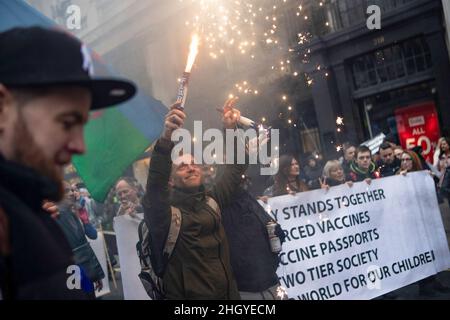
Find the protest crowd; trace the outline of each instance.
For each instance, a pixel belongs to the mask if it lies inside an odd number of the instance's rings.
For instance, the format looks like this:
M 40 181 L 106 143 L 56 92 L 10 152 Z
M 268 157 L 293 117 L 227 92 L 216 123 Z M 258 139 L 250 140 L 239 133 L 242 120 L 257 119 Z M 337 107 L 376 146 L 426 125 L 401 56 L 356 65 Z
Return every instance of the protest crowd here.
M 441 208 L 448 208 L 450 192 L 450 139 L 442 136 L 437 143 L 432 163 L 427 161 L 421 148 L 404 149 L 393 139 L 387 138 L 373 150 L 357 141 L 345 142 L 338 158 L 327 158 L 317 150 L 305 155 L 282 154 L 278 160 L 278 173 L 266 177 L 264 184 L 252 185 L 253 176 L 246 174 L 248 164 L 203 165 L 195 163 L 193 155 L 183 154 L 173 157 L 172 132 L 183 127 L 187 114 L 178 102 L 171 106 L 164 120 L 164 130 L 154 145 L 148 170 L 147 184 L 143 187 L 133 176 L 122 176 L 114 185 L 104 203 L 94 201 L 84 183 L 70 184 L 63 180 L 63 168 L 71 162 L 72 156 L 86 152 L 82 129 L 88 121 L 88 112 L 116 105 L 131 99 L 137 89 L 130 80 L 115 78 L 96 78 L 89 72 L 89 58 L 83 54 L 83 46 L 78 40 L 57 31 L 39 28 L 18 28 L 0 34 L 0 297 L 5 300 L 28 299 L 93 299 L 111 277 L 117 276 L 112 270 L 121 266 L 120 255 L 108 245 L 107 252 L 110 268 L 103 270 L 87 238 L 95 240 L 103 229 L 114 232 L 114 220 L 119 219 L 137 220 L 136 236 L 138 240 L 136 254 L 140 264 L 139 279 L 151 299 L 250 300 L 281 300 L 290 298 L 280 282 L 277 274 L 283 244 L 288 234 L 262 206 L 272 198 L 318 190 L 326 191 L 341 184 L 352 189 L 356 183 L 372 184 L 374 180 L 395 176 L 405 176 L 418 171 L 427 171 L 434 181 L 436 196 Z M 225 102 L 221 129 L 236 130 L 239 126 L 240 112 L 235 98 Z M 448 293 L 450 289 L 442 284 L 435 275 L 418 281 L 420 292 L 425 296 L 437 291 Z M 384 193 L 375 191 L 357 195 L 342 202 L 342 206 L 383 199 Z M 67 287 L 68 266 L 79 266 L 83 290 L 72 290 Z M 38 56 L 32 53 L 50 46 L 56 48 Z M 249 150 L 247 142 L 235 139 L 235 148 L 242 144 Z M 381 298 L 393 298 L 394 294 L 386 294 Z

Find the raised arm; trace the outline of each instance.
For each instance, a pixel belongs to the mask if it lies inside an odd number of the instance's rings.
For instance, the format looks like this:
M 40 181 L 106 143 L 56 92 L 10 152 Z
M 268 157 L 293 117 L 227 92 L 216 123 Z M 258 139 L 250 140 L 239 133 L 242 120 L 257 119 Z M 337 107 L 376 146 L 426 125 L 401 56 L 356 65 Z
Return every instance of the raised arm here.
M 221 209 L 231 203 L 234 192 L 237 190 L 241 182 L 242 176 L 245 172 L 248 166 L 247 164 L 237 164 L 236 157 L 237 150 L 245 150 L 244 142 L 241 139 L 237 138 L 234 145 L 234 156 L 235 154 L 234 164 L 226 164 L 224 172 L 222 176 L 215 185 L 212 190 L 211 195 L 218 203 Z M 229 99 L 225 104 L 224 110 L 225 110 L 222 121 L 225 129 L 236 129 L 240 116 L 240 111 L 235 108 L 234 103 L 237 101 L 234 99 Z
M 163 133 L 154 148 L 150 165 L 149 172 L 145 194 L 142 201 L 144 212 L 144 218 L 149 230 L 152 254 L 151 259 L 157 273 L 163 272 L 165 262 L 162 255 L 171 220 L 171 216 L 169 198 L 169 182 L 172 166 L 171 153 L 173 146 L 171 139 L 172 132 L 181 127 L 184 123 L 185 115 L 181 110 L 177 109 L 178 104 L 174 104 L 171 108 L 165 119 L 165 125 Z

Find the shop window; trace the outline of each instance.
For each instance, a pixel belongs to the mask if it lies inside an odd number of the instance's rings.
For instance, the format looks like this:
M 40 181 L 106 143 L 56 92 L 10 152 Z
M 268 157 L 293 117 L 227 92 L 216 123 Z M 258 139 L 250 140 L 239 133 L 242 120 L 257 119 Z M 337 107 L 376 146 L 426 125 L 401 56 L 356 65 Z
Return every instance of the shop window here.
M 424 56 L 420 56 L 422 55 L 416 57 L 416 61 L 417 71 L 424 71 L 426 68 Z
M 303 152 L 307 153 L 315 151 L 320 151 L 318 146 L 320 146 L 320 134 L 318 128 L 311 128 L 309 129 L 301 130 L 300 133 L 300 138 L 303 148 Z

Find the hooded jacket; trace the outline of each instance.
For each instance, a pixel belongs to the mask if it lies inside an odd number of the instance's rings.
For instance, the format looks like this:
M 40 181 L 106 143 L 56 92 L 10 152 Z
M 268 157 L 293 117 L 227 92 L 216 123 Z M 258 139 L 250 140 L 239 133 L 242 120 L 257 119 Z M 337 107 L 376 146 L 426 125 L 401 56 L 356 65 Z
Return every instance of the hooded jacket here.
M 370 169 L 366 172 L 362 171 L 354 161 L 350 165 L 350 170 L 347 176 L 347 181 L 349 181 L 358 182 L 363 181 L 368 178 L 372 179 L 376 179 L 380 177 L 380 173 L 376 170 L 376 166 L 375 163 L 371 162 L 369 168 Z

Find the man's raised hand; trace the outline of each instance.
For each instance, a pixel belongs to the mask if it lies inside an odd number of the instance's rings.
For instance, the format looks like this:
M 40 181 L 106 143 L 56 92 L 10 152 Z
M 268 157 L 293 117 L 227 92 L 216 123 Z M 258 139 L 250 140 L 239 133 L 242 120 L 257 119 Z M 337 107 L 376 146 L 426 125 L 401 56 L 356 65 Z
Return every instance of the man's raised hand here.
M 226 101 L 223 108 L 224 112 L 223 119 L 222 119 L 225 129 L 235 129 L 240 118 L 240 110 L 236 109 L 235 105 L 238 99 L 238 98 L 234 97 L 236 98 L 231 98 Z
M 164 130 L 162 135 L 162 139 L 163 138 L 169 141 L 171 140 L 172 133 L 176 130 L 183 127 L 186 116 L 184 112 L 180 107 L 180 103 L 176 103 L 171 106 L 171 107 L 168 113 L 165 118 L 164 126 Z

